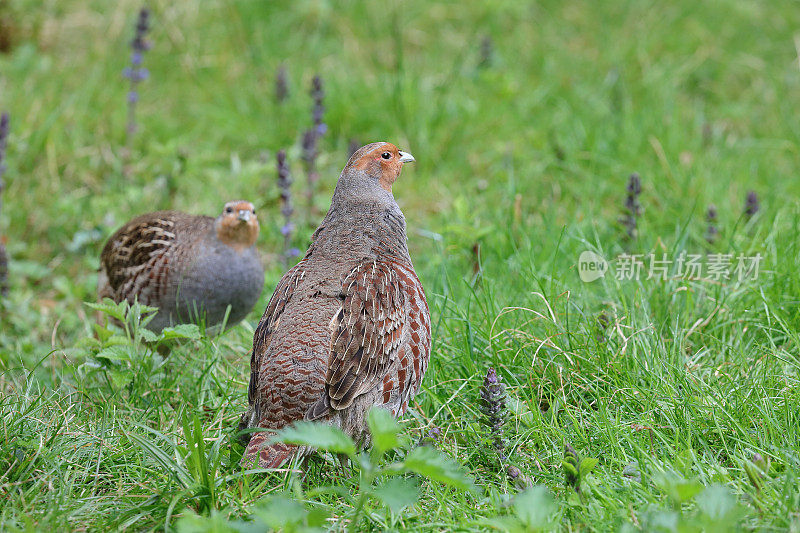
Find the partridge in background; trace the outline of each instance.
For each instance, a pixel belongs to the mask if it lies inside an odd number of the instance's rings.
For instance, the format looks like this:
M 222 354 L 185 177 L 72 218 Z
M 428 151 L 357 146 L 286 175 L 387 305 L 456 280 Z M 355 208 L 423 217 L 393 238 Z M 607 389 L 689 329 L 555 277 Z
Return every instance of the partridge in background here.
M 408 251 L 405 219 L 391 192 L 404 164 L 415 159 L 390 143 L 378 142 L 361 147 L 351 157 L 340 176 L 327 215 L 313 235 L 312 242 L 303 259 L 281 278 L 254 335 L 247 412 L 241 417 L 240 430 L 263 427 L 267 430 L 243 436 L 250 439 L 242 462 L 247 467 L 278 468 L 297 455 L 307 455 L 311 450 L 270 442 L 275 431 L 297 420 L 323 421 L 340 428 L 363 447 L 371 443 L 365 415 L 372 406 L 381 406 L 397 416 L 403 413 L 418 390 L 429 360 L 431 341 L 429 312 L 423 288 L 415 273 Z
M 263 288 L 264 271 L 254 244 L 258 235 L 259 227 L 253 204 L 245 201 L 227 202 L 219 217 L 200 216 L 174 211 L 161 211 L 138 216 L 123 226 L 108 240 L 101 254 L 97 296 L 101 299 L 107 297 L 119 302 L 125 300 L 159 308 L 155 317 L 146 327 L 159 333 L 164 327 L 180 323 L 203 321 L 208 329 L 222 322 L 230 305 L 227 327 L 238 323 L 251 311 Z

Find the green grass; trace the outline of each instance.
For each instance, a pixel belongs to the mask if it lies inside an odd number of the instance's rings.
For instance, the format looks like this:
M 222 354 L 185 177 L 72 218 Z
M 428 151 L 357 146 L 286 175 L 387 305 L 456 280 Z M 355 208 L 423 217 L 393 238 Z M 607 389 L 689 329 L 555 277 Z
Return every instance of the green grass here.
M 326 114 L 316 206 L 323 213 L 351 141 L 391 140 L 416 156 L 394 188 L 408 221 L 411 254 L 428 295 L 434 327 L 431 367 L 404 426 L 413 440 L 436 425 L 444 431 L 440 447 L 476 479 L 474 494 L 420 478 L 420 500 L 395 514 L 369 499 L 357 529 L 513 529 L 534 507 L 551 509 L 551 528 L 571 530 L 800 530 L 800 179 L 800 40 L 797 2 L 695 1 L 544 2 L 298 1 L 153 2 L 153 47 L 144 58 L 151 77 L 142 83 L 130 172 L 125 175 L 126 66 L 138 3 L 16 0 L 0 6 L 0 16 L 13 21 L 14 48 L 0 56 L 0 108 L 12 114 L 1 228 L 12 257 L 10 295 L 0 303 L 0 530 L 208 528 L 222 529 L 271 510 L 266 494 L 283 494 L 331 517 L 324 527 L 343 531 L 353 513 L 358 478 L 339 479 L 329 456 L 316 461 L 303 482 L 286 474 L 241 474 L 232 435 L 245 406 L 252 331 L 282 271 L 278 259 L 282 244 L 274 153 L 288 148 L 298 209 L 297 247 L 304 247 L 319 216 L 306 217 L 299 139 L 310 123 L 309 81 L 317 72 L 324 79 Z M 100 342 L 93 340 L 93 311 L 82 303 L 94 300 L 98 255 L 105 238 L 131 216 L 159 207 L 214 215 L 228 199 L 253 200 L 263 226 L 258 245 L 267 265 L 266 289 L 249 320 L 221 336 L 191 338 L 164 359 L 131 340 L 121 361 L 98 366 Z M 624 252 L 661 255 L 727 253 L 765 256 L 757 281 L 686 279 L 580 282 L 577 257 L 587 248 L 612 258 Z M 484 374 L 493 365 L 507 385 L 511 412 L 506 428 L 510 461 L 550 494 L 524 492 L 507 481 L 483 435 L 477 398 Z M 628 174 L 643 176 L 639 238 L 628 242 L 619 224 Z M 565 443 L 599 464 L 583 478 L 580 498 L 564 485 L 562 463 Z M 719 210 L 720 239 L 711 247 L 704 241 L 704 211 L 712 202 Z M 274 74 L 281 63 L 288 69 L 291 93 L 287 102 L 274 102 Z M 761 211 L 750 221 L 741 216 L 746 191 L 752 189 L 761 197 Z M 480 64 L 483 36 L 493 41 L 491 62 Z M 637 461 L 641 484 L 621 475 L 630 462 Z M 761 474 L 752 468 L 756 452 L 770 464 Z M 597 330 L 601 312 L 611 320 L 607 331 Z M 474 244 L 480 246 L 480 273 L 475 276 Z M 189 453 L 202 440 L 205 458 Z

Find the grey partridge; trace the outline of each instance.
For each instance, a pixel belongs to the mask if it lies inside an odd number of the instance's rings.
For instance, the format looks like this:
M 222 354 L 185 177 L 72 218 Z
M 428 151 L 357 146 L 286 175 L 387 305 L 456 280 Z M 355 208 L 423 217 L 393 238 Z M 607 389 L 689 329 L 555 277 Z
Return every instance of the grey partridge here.
M 313 451 L 271 441 L 275 431 L 298 420 L 322 421 L 340 428 L 363 447 L 371 443 L 365 415 L 372 406 L 379 406 L 399 417 L 418 391 L 429 360 L 431 341 L 429 310 L 423 288 L 416 275 L 408 252 L 405 219 L 391 192 L 404 164 L 415 159 L 390 143 L 378 142 L 361 147 L 350 158 L 339 177 L 328 213 L 314 233 L 311 244 L 302 260 L 285 274 L 277 286 L 254 335 L 248 396 L 249 408 L 241 418 L 239 429 L 261 428 L 266 431 L 250 432 L 243 460 L 244 467 L 278 468 L 297 455 L 304 456 Z
M 245 200 L 225 203 L 222 213 L 216 218 L 188 214 L 176 211 L 162 211 L 141 215 L 128 222 L 109 239 L 101 253 L 98 286 L 98 298 L 108 297 L 117 302 L 125 300 L 155 307 L 159 310 L 147 327 L 157 333 L 165 327 L 179 323 L 203 321 L 209 329 L 223 322 L 229 306 L 228 327 L 238 323 L 251 311 L 263 288 L 264 270 L 255 247 L 259 226 L 253 205 Z

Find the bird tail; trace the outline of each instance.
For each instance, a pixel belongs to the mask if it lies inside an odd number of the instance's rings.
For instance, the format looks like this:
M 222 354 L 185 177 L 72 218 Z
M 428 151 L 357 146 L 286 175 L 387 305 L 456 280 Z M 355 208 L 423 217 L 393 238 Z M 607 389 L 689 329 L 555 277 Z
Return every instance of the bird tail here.
M 274 434 L 266 432 L 259 432 L 252 435 L 245 451 L 242 461 L 243 467 L 247 469 L 252 468 L 279 468 L 292 460 L 298 451 L 298 447 L 293 445 L 282 443 L 269 443 Z

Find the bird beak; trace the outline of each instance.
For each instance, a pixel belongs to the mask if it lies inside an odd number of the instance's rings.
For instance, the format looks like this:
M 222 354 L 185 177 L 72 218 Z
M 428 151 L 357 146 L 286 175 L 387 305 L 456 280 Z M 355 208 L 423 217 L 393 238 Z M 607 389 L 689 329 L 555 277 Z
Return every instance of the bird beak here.
M 401 151 L 399 151 L 400 159 L 398 160 L 402 163 L 415 162 L 415 158 L 409 153 Z
M 238 220 L 246 222 L 249 221 L 249 220 L 251 216 L 251 212 L 248 210 L 239 210 L 238 215 Z

